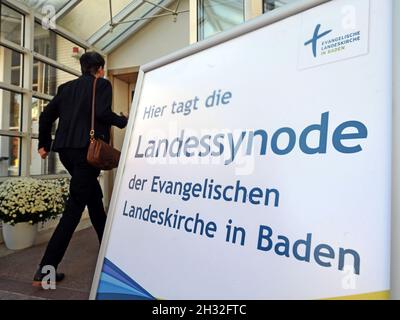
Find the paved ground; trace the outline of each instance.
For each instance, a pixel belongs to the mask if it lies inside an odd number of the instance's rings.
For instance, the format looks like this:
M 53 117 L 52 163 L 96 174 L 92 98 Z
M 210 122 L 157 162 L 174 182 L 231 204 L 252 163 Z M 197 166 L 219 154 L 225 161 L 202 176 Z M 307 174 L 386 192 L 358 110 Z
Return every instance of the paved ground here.
M 58 285 L 56 290 L 42 290 L 31 286 L 33 275 L 45 249 L 47 243 L 24 250 L 9 254 L 0 258 L 0 300 L 28 300 L 54 299 L 61 300 L 83 300 L 88 299 L 95 267 L 99 248 L 97 238 L 93 229 L 89 228 L 75 233 L 63 261 L 59 267 L 59 271 L 66 273 L 66 278 Z

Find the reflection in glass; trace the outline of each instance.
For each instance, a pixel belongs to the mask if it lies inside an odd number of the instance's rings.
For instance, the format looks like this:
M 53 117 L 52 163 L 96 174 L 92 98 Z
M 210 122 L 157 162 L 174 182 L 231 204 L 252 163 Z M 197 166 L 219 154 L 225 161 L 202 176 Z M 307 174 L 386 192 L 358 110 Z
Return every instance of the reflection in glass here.
M 77 78 L 78 77 L 74 75 L 61 70 L 54 67 L 38 60 L 34 59 L 33 82 L 33 90 L 42 93 L 54 96 L 56 94 L 58 86 L 64 83 Z
M 0 88 L 0 129 L 8 131 L 19 131 L 21 122 L 22 98 L 21 94 L 1 89 Z
M 38 53 L 54 60 L 71 68 L 76 69 L 79 73 L 80 69 L 79 56 L 85 52 L 84 48 L 83 48 L 52 31 L 44 28 L 39 23 L 35 23 L 34 34 L 34 51 Z
M 0 36 L 0 40 L 7 40 L 16 44 L 23 46 L 23 35 L 22 31 L 23 26 L 24 16 L 18 12 L 8 7 L 1 3 L 0 8 L 1 15 Z
M 32 133 L 37 134 L 38 134 L 39 130 L 39 118 L 41 113 L 45 108 L 49 102 L 49 101 L 33 97 L 32 100 Z M 58 123 L 58 119 L 53 125 L 52 130 L 52 134 L 55 134 L 56 128 Z
M 300 0 L 263 0 L 263 13 L 265 13 L 281 7 L 294 2 L 298 1 Z
M 20 176 L 20 137 L 14 137 L 0 136 L 0 176 L 3 177 Z
M 22 69 L 23 59 L 20 53 L 0 45 L 0 81 L 14 85 L 18 86 L 22 86 Z
M 200 0 L 198 3 L 198 40 L 202 40 L 222 31 L 229 29 L 244 22 L 244 0 Z

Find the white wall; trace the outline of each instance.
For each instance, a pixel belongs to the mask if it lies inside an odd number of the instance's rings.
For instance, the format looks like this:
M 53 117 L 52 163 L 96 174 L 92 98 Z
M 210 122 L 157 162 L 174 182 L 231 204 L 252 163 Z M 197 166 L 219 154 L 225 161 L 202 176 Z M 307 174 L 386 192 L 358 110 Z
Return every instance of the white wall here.
M 129 89 L 129 84 L 119 79 L 114 77 L 113 80 L 113 110 L 118 114 L 121 112 L 128 115 L 129 97 L 130 94 Z M 123 130 L 113 127 L 114 139 L 114 146 L 120 150 L 121 150 L 124 138 L 125 133 L 125 129 Z
M 173 22 L 173 17 L 171 16 L 156 18 L 151 21 L 119 47 L 109 54 L 108 59 L 108 69 L 115 69 L 139 66 L 170 53 L 189 45 L 189 12 L 178 14 L 177 22 Z M 180 5 L 179 10 L 189 10 L 189 0 L 183 0 Z M 176 4 L 172 4 L 171 9 L 175 9 Z
M 80 63 L 78 58 L 73 57 L 72 47 L 75 46 L 70 41 L 65 39 L 61 37 L 56 37 L 56 50 L 57 61 L 62 64 L 66 65 L 80 73 L 81 69 L 80 67 Z M 76 79 L 76 76 L 70 74 L 57 69 L 56 78 L 57 84 L 56 82 L 57 89 L 60 84 Z

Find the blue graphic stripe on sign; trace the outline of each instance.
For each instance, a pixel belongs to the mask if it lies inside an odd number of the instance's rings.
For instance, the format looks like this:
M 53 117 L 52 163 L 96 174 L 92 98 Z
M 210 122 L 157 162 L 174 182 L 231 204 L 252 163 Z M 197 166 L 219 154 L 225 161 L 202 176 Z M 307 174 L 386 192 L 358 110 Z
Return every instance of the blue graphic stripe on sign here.
M 118 279 L 124 282 L 130 286 L 142 291 L 147 291 L 132 279 L 124 272 L 109 260 L 106 257 L 104 260 L 103 272 L 113 276 Z
M 106 299 L 111 300 L 115 299 L 126 300 L 154 300 L 155 298 L 148 292 L 136 282 L 109 260 L 105 257 L 100 279 L 98 291 L 97 295 L 97 299 L 101 300 Z
M 138 287 L 136 287 L 129 277 L 125 276 L 122 275 L 112 268 L 111 266 L 104 264 L 102 272 L 102 274 L 106 274 L 113 278 L 117 279 L 130 287 L 134 287 L 137 289 L 141 289 Z
M 118 285 L 109 282 L 104 280 L 105 279 L 101 279 L 100 282 L 98 291 L 98 295 L 101 294 L 104 296 L 106 294 L 122 294 L 127 296 L 131 296 L 131 299 L 150 300 L 153 298 L 134 289 L 127 289 Z
M 106 282 L 113 285 L 127 290 L 132 293 L 140 295 L 144 295 L 140 291 L 125 284 L 119 280 L 112 277 L 106 274 L 102 273 L 101 277 L 101 281 L 104 282 Z M 98 291 L 102 291 L 104 290 L 100 290 Z
M 138 295 L 136 294 L 130 290 L 128 290 L 117 285 L 102 280 L 99 287 L 99 293 L 121 293 L 131 295 L 136 295 L 134 296 Z
M 149 299 L 145 298 L 138 296 L 129 295 L 112 293 L 98 293 L 96 298 L 98 299 L 96 300 L 147 300 Z

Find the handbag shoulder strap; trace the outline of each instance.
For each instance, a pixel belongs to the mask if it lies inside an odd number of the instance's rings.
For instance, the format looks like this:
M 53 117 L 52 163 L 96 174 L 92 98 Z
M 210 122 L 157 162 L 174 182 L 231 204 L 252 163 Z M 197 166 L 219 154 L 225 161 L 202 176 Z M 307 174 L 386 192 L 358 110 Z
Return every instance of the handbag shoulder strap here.
M 97 78 L 96 76 L 93 83 L 92 96 L 92 110 L 91 121 L 90 140 L 92 141 L 94 140 L 95 132 L 94 128 L 95 126 L 95 110 L 96 94 L 96 90 Z

